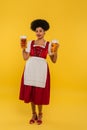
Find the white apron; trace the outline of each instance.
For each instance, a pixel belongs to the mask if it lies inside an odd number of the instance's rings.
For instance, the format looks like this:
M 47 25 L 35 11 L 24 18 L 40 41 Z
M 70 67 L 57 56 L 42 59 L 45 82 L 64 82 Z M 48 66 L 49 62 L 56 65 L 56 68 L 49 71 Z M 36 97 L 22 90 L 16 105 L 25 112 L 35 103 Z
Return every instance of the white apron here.
M 47 63 L 45 59 L 44 58 L 34 57 L 30 57 L 28 61 L 26 62 L 24 74 L 24 84 L 26 85 L 30 85 L 31 86 L 45 88 L 46 81 L 47 77 Z

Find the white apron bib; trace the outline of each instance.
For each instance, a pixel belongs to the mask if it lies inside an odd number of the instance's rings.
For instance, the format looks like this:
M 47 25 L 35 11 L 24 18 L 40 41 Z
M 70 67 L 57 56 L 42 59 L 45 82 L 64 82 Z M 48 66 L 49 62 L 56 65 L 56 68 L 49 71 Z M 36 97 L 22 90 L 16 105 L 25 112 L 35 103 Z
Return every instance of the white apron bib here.
M 31 86 L 45 88 L 46 81 L 47 77 L 47 63 L 45 59 L 44 58 L 34 57 L 30 57 L 28 61 L 26 63 L 24 74 L 24 84 L 26 85 L 30 85 Z

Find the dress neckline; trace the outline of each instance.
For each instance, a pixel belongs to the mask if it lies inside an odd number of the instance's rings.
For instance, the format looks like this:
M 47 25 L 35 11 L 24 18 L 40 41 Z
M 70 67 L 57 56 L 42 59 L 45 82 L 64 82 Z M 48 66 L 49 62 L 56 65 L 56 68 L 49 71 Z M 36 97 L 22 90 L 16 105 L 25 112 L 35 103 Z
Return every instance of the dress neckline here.
M 35 44 L 35 39 L 34 42 L 34 46 L 39 46 L 45 48 L 46 46 L 47 41 L 44 42 L 44 45 L 41 45 Z

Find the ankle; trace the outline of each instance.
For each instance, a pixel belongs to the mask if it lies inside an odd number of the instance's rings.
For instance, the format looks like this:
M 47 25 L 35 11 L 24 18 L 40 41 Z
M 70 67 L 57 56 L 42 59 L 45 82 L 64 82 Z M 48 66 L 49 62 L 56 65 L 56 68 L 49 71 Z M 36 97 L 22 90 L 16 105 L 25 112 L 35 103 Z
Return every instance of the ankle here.
M 35 111 L 33 112 L 32 113 L 32 114 L 36 114 L 36 111 Z
M 39 112 L 38 115 L 41 116 L 42 116 L 42 112 Z
M 40 119 L 41 121 L 42 117 L 42 112 L 40 113 L 38 113 L 38 121 Z
M 36 118 L 37 114 L 38 113 L 34 112 L 32 114 L 32 118 Z

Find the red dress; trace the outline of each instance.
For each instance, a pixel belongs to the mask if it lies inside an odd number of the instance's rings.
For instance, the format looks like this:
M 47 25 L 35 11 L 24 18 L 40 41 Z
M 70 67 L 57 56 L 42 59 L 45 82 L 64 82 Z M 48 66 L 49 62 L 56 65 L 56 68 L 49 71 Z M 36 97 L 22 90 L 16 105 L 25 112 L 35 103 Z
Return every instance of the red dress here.
M 21 81 L 21 84 L 19 98 L 20 100 L 24 100 L 25 103 L 33 102 L 34 104 L 39 105 L 47 105 L 49 104 L 50 96 L 50 74 L 48 64 L 47 67 L 47 77 L 46 81 L 45 88 L 36 87 L 28 85 L 24 85 L 24 73 L 23 73 Z M 39 46 L 34 46 L 34 41 L 32 41 L 31 45 L 30 56 L 39 57 L 46 59 L 48 52 L 48 50 L 49 42 L 47 42 L 45 47 L 44 48 Z

